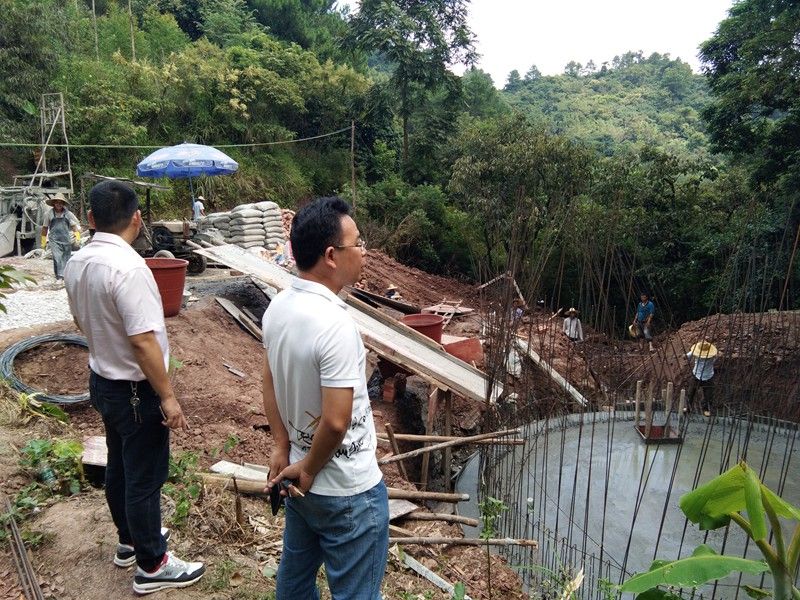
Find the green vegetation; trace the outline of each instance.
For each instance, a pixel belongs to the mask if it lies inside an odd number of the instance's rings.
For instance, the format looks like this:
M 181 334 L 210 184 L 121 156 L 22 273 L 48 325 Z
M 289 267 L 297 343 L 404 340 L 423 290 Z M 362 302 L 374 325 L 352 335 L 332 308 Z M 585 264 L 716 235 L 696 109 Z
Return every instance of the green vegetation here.
M 73 495 L 79 493 L 85 483 L 81 459 L 83 451 L 83 445 L 76 440 L 63 440 L 35 439 L 28 442 L 21 450 L 21 466 L 31 472 L 40 483 L 42 489 L 46 488 L 53 494 Z
M 733 520 L 764 555 L 764 561 L 757 561 L 718 554 L 706 545 L 700 545 L 689 557 L 673 561 L 655 560 L 648 572 L 635 575 L 621 586 L 620 591 L 641 594 L 636 598 L 676 598 L 669 588 L 696 587 L 726 576 L 732 572 L 760 573 L 767 570 L 771 571 L 774 587 L 771 591 L 745 586 L 747 595 L 754 598 L 771 597 L 777 600 L 788 600 L 800 598 L 800 591 L 793 584 L 800 562 L 800 509 L 786 502 L 761 483 L 756 473 L 743 462 L 684 496 L 680 500 L 681 509 L 690 521 L 698 525 L 701 530 L 713 530 L 728 526 Z M 786 537 L 781 518 L 794 523 L 794 530 Z
M 625 322 L 640 289 L 655 294 L 662 326 L 718 311 L 797 308 L 800 262 L 793 247 L 800 216 L 797 137 L 800 91 L 797 87 L 796 3 L 741 0 L 703 48 L 706 74 L 693 74 L 687 64 L 659 53 L 624 52 L 607 64 L 569 62 L 561 76 L 543 76 L 534 65 L 523 75 L 513 70 L 500 91 L 485 72 L 471 67 L 459 78 L 450 68 L 475 63 L 474 36 L 467 25 L 467 0 L 361 2 L 353 15 L 330 0 L 141 0 L 129 3 L 116 0 L 97 2 L 96 29 L 90 2 L 0 0 L 4 18 L 0 24 L 0 141 L 38 141 L 38 105 L 41 92 L 63 91 L 72 144 L 163 145 L 185 141 L 242 146 L 225 149 L 242 165 L 237 175 L 198 181 L 210 212 L 246 201 L 271 199 L 290 209 L 314 195 L 356 193 L 358 218 L 370 244 L 412 265 L 451 276 L 493 276 L 509 267 L 553 307 L 574 303 L 595 328 L 611 333 Z M 74 171 L 130 176 L 148 148 L 74 148 Z M 156 217 L 183 215 L 188 183 L 178 180 L 153 198 Z M 30 149 L 0 149 L 1 178 L 33 168 Z M 249 146 L 245 144 L 306 139 L 346 129 L 355 122 L 355 191 L 351 183 L 349 131 L 292 144 Z
M 523 79 L 518 79 L 519 75 L 510 76 L 505 87 L 509 104 L 555 132 L 559 132 L 571 139 L 591 146 L 605 156 L 653 147 L 681 156 L 689 155 L 700 156 L 709 154 L 701 114 L 708 102 L 708 90 L 704 77 L 693 74 L 688 64 L 657 52 L 645 58 L 641 52 L 628 52 L 597 68 L 591 59 L 585 66 L 572 61 L 565 69 L 565 75 L 541 77 L 535 65 Z
M 162 488 L 162 493 L 171 499 L 174 504 L 174 509 L 167 519 L 172 526 L 179 528 L 186 524 L 193 504 L 200 496 L 202 489 L 201 480 L 198 474 L 198 455 L 193 452 L 186 451 L 174 457 L 170 454 L 168 476 L 167 481 Z

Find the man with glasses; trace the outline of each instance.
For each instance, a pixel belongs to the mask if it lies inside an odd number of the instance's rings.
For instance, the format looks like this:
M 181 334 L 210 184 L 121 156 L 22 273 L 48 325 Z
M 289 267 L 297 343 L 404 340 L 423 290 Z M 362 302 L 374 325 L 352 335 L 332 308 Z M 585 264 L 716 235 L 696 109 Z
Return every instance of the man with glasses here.
M 290 237 L 299 277 L 271 302 L 263 318 L 264 363 L 263 374 L 263 402 L 275 445 L 270 461 L 269 489 L 278 485 L 286 499 L 286 516 L 282 555 L 277 577 L 276 600 L 320 598 L 315 576 L 323 563 L 333 600 L 378 600 L 386 563 L 388 547 L 388 496 L 375 455 L 376 436 L 365 376 L 366 353 L 357 328 L 338 295 L 342 288 L 359 280 L 366 250 L 348 204 L 338 197 L 318 198 L 301 209 L 294 217 Z

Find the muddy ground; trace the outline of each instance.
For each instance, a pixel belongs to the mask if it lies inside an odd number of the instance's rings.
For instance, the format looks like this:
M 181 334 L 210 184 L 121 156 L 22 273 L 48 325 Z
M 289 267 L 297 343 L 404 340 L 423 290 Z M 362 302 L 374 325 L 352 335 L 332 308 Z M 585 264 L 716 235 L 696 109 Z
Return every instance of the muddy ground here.
M 265 303 L 262 293 L 244 278 L 234 278 L 221 268 L 206 279 L 191 278 L 186 285 L 199 300 L 167 322 L 172 355 L 181 363 L 173 375 L 175 389 L 189 420 L 190 431 L 172 436 L 172 454 L 197 453 L 202 471 L 218 460 L 266 464 L 273 443 L 261 404 L 261 345 L 243 330 L 211 297 L 220 294 L 260 315 Z M 268 598 L 275 579 L 264 576 L 264 567 L 278 563 L 282 525 L 281 518 L 273 519 L 261 499 L 243 498 L 244 526 L 236 525 L 233 495 L 208 489 L 193 509 L 187 526 L 176 530 L 170 545 L 180 556 L 207 561 L 210 570 L 199 586 L 169 592 L 171 598 Z M 98 599 L 132 597 L 131 582 L 132 572 L 114 568 L 110 561 L 116 539 L 101 490 L 93 490 L 51 504 L 23 526 L 44 535 L 42 543 L 31 551 L 32 562 L 50 598 Z M 18 450 L 29 440 L 39 437 L 84 437 L 102 434 L 102 422 L 90 406 L 69 406 L 70 425 L 31 421 L 24 426 L 7 396 L 0 429 L 0 480 L 7 495 L 12 495 L 32 480 L 18 465 Z M 39 346 L 15 360 L 16 374 L 27 383 L 50 393 L 77 393 L 85 390 L 87 353 L 83 348 L 56 343 Z M 472 598 L 488 597 L 485 551 L 471 547 L 408 547 L 404 549 L 449 582 L 463 581 Z M 450 597 L 391 557 L 383 589 L 386 598 L 446 598 Z M 518 575 L 495 556 L 491 557 L 493 597 L 522 598 Z M 20 591 L 6 546 L 0 553 L 0 598 L 18 600 Z M 71 321 L 0 333 L 0 348 L 33 334 L 77 331 Z M 377 399 L 374 405 L 376 428 L 383 432 L 385 421 L 392 421 L 398 433 L 405 431 L 401 405 Z M 394 523 L 423 535 L 460 536 L 460 528 L 440 522 L 400 521 Z M 389 486 L 414 488 L 400 476 L 395 464 L 383 468 Z M 438 303 L 444 296 L 411 291 L 415 301 Z M 474 407 L 456 402 L 458 412 L 472 414 Z M 174 508 L 165 496 L 164 509 L 167 520 Z M 419 277 L 411 270 L 407 279 L 397 276 L 394 281 L 407 282 Z M 225 365 L 245 374 L 235 376 Z M 388 452 L 382 445 L 379 455 Z

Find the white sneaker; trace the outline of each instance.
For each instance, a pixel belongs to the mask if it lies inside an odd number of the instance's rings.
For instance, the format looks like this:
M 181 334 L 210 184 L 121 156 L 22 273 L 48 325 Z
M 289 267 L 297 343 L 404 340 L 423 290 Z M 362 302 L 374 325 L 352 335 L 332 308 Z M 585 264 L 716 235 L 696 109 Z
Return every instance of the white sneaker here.
M 187 587 L 197 582 L 205 572 L 205 565 L 200 562 L 186 562 L 179 559 L 169 551 L 166 555 L 166 560 L 154 573 L 149 573 L 138 567 L 134 578 L 133 589 L 137 594 L 147 594 L 170 588 L 180 588 Z
M 132 566 L 136 563 L 135 550 L 133 546 L 125 544 L 118 544 L 113 562 L 117 567 L 126 568 Z M 160 531 L 162 536 L 167 543 L 170 538 L 170 531 L 168 528 L 162 527 Z

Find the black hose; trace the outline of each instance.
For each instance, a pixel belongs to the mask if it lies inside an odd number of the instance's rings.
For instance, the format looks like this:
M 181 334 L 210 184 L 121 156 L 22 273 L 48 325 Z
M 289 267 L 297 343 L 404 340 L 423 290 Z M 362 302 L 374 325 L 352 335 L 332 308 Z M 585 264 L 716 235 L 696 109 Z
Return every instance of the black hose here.
M 28 394 L 36 394 L 37 399 L 58 404 L 76 404 L 89 401 L 89 393 L 74 395 L 51 395 L 36 389 L 19 380 L 15 373 L 13 364 L 15 359 L 19 354 L 45 343 L 60 342 L 89 348 L 85 337 L 72 334 L 47 334 L 32 337 L 16 343 L 8 347 L 0 356 L 0 375 L 17 391 Z

